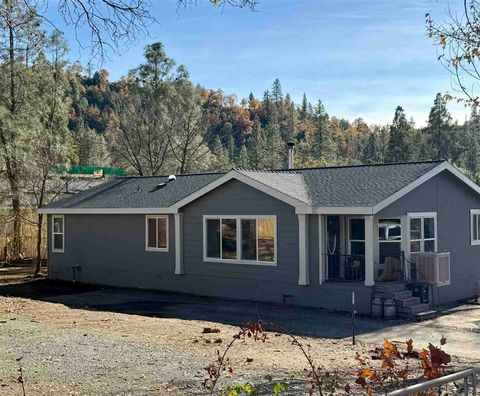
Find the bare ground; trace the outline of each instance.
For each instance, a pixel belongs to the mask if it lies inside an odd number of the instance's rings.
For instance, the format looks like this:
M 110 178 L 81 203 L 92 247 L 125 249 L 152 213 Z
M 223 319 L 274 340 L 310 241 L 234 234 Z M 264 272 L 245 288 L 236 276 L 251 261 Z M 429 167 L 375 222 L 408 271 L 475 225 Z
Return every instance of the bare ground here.
M 215 322 L 169 318 L 159 318 L 70 307 L 62 304 L 47 302 L 31 298 L 0 296 L 0 395 L 21 395 L 21 388 L 17 381 L 19 358 L 25 374 L 26 395 L 175 395 L 208 394 L 201 384 L 205 376 L 204 367 L 214 361 L 216 350 L 222 350 L 238 331 L 238 327 Z M 233 348 L 229 358 L 235 372 L 224 379 L 229 383 L 265 382 L 264 376 L 270 374 L 279 379 L 293 377 L 291 391 L 287 394 L 307 394 L 300 390 L 304 384 L 306 362 L 297 347 L 293 346 L 290 338 L 286 334 L 270 333 L 265 343 L 250 340 Z M 337 370 L 345 381 L 352 382 L 354 374 L 359 367 L 354 358 L 356 351 L 367 357 L 375 345 L 370 341 L 360 341 L 354 348 L 349 338 L 338 339 L 311 337 L 300 337 L 303 344 L 309 346 L 317 364 L 329 371 Z M 17 272 L 7 275 L 5 270 L 0 270 L 0 295 L 2 282 L 20 286 L 34 281 Z M 471 364 L 470 360 L 457 358 L 454 363 L 456 368 Z M 206 334 L 201 332 L 207 327 L 218 329 L 220 333 Z

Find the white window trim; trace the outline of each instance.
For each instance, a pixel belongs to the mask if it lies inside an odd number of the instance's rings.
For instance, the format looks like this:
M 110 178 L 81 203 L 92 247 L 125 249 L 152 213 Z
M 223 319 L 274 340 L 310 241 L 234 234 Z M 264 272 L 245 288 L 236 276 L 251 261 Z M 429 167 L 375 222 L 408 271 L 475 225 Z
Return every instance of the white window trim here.
M 350 225 L 350 220 L 355 219 L 359 219 L 364 220 L 364 228 L 365 226 L 365 218 L 362 216 L 348 216 L 347 221 L 347 249 L 348 255 L 351 255 L 351 243 L 353 242 L 364 243 L 364 250 L 366 247 L 367 232 L 366 228 L 364 232 L 365 233 L 364 238 L 363 240 L 354 239 L 350 239 L 350 230 L 351 232 Z M 367 251 L 365 249 L 365 254 L 366 252 Z
M 145 218 L 145 249 L 146 251 L 157 252 L 168 252 L 169 250 L 169 217 L 166 215 L 146 215 Z M 166 248 L 157 248 L 149 247 L 148 244 L 148 220 L 150 219 L 165 219 L 166 221 Z M 158 242 L 158 237 L 157 239 L 157 244 Z
M 480 217 L 480 209 L 471 209 L 470 212 L 470 228 L 471 242 L 471 246 L 475 246 L 480 245 Z M 477 237 L 479 237 L 479 239 L 474 239 L 473 234 L 474 236 L 473 227 L 473 216 L 477 216 Z
M 203 215 L 203 262 L 223 263 L 264 266 L 277 266 L 277 248 L 278 244 L 277 239 L 277 215 Z M 274 221 L 274 252 L 275 258 L 273 262 L 268 261 L 246 260 L 240 258 L 241 254 L 241 219 L 254 219 L 258 221 L 258 219 L 269 219 Z M 221 228 L 221 223 L 223 219 L 236 219 L 236 233 L 237 237 L 236 241 L 237 251 L 237 259 L 227 259 L 207 257 L 207 220 L 210 219 L 220 220 L 220 242 L 222 237 Z M 256 242 L 257 246 L 257 257 L 258 255 L 258 234 L 257 236 Z M 258 222 L 257 224 L 257 234 L 258 232 Z M 221 252 L 221 245 L 220 250 Z
M 437 253 L 438 247 L 437 212 L 418 212 L 416 213 L 407 213 L 407 232 L 406 236 L 408 244 L 408 250 L 409 254 L 413 254 L 425 252 L 424 246 L 426 241 L 434 241 L 434 249 Z M 411 239 L 410 226 L 410 219 L 421 219 L 421 239 Z M 434 218 L 434 228 L 435 238 L 424 238 L 424 218 Z M 411 252 L 411 243 L 416 241 L 420 241 L 420 251 L 416 252 Z
M 52 215 L 52 252 L 59 253 L 64 253 L 65 243 L 65 222 L 64 215 Z M 54 229 L 55 218 L 56 219 L 61 219 L 62 221 L 62 233 L 56 233 Z M 55 246 L 55 240 L 54 236 L 56 235 L 62 235 L 62 248 L 60 249 L 56 249 Z

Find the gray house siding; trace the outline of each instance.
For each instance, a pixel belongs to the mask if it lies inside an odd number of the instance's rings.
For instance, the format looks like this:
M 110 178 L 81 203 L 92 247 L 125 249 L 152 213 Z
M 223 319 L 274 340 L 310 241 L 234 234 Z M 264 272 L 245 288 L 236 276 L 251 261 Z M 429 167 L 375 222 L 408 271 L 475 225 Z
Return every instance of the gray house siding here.
M 480 279 L 480 246 L 471 246 L 470 223 L 470 209 L 480 208 L 480 197 L 472 190 L 454 176 L 448 172 L 444 171 L 409 193 L 380 212 L 377 217 L 383 217 L 403 215 L 409 212 L 437 212 L 438 250 L 451 252 L 451 286 L 435 287 L 433 296 L 435 303 L 442 303 L 470 297 L 474 295 L 476 282 Z
M 356 288 L 361 312 L 369 314 L 371 302 L 371 290 L 362 286 L 344 285 L 319 285 L 318 252 L 318 216 L 309 216 L 309 270 L 310 286 L 298 286 L 299 251 L 298 236 L 298 218 L 293 207 L 240 182 L 233 180 L 184 207 L 184 259 L 185 273 L 182 286 L 180 290 L 207 295 L 275 302 L 283 302 L 283 295 L 289 295 L 287 301 L 294 304 L 342 310 L 349 310 L 351 306 L 351 291 Z M 277 215 L 277 267 L 268 266 L 207 262 L 203 262 L 203 215 Z M 192 277 L 197 278 L 197 282 L 192 282 Z
M 64 253 L 52 252 L 51 239 L 51 216 L 49 216 L 49 276 L 56 279 L 72 280 L 73 276 L 72 266 L 80 266 L 81 270 L 77 274 L 77 280 L 82 282 L 118 286 L 146 288 L 155 288 L 159 284 L 168 284 L 168 279 L 173 278 L 174 266 L 174 227 L 173 216 L 169 215 L 169 252 L 153 252 L 145 250 L 145 215 L 65 215 L 65 248 Z
M 358 311 L 366 314 L 370 313 L 372 289 L 362 285 L 334 284 L 319 285 L 318 249 L 318 215 L 309 215 L 309 270 L 310 286 L 298 286 L 299 265 L 298 218 L 293 207 L 236 180 L 232 180 L 184 207 L 183 245 L 184 275 L 174 275 L 175 256 L 174 219 L 170 214 L 169 231 L 169 252 L 145 252 L 145 215 L 65 215 L 65 253 L 55 253 L 51 251 L 51 240 L 49 240 L 49 276 L 57 279 L 72 280 L 72 267 L 78 264 L 81 268 L 77 280 L 82 282 L 118 286 L 174 291 L 210 296 L 282 303 L 285 295 L 288 303 L 292 304 L 341 310 L 351 310 L 351 291 L 356 290 Z M 203 215 L 275 215 L 277 219 L 277 266 L 268 266 L 210 262 L 203 262 Z M 51 238 L 50 228 L 51 216 L 49 215 L 49 238 Z

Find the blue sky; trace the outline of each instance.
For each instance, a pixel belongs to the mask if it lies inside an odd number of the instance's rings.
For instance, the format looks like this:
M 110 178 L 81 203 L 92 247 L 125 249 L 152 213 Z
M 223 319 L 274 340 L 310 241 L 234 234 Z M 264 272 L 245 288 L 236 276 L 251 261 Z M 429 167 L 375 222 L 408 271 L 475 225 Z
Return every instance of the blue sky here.
M 402 105 L 418 126 L 424 125 L 436 93 L 451 90 L 449 75 L 437 61 L 437 52 L 425 31 L 425 13 L 429 11 L 439 19 L 446 19 L 447 9 L 459 9 L 462 2 L 457 0 L 261 0 L 257 12 L 233 8 L 215 9 L 205 0 L 198 0 L 199 6 L 178 10 L 174 0 L 152 0 L 154 15 L 160 24 L 150 26 L 150 37 L 142 38 L 139 43 L 123 49 L 121 55 L 111 53 L 103 65 L 109 71 L 111 80 L 117 79 L 141 62 L 143 46 L 154 41 L 163 42 L 169 55 L 187 67 L 194 82 L 213 89 L 221 88 L 225 93 L 235 93 L 240 100 L 251 92 L 260 97 L 276 77 L 280 79 L 284 93 L 290 93 L 296 103 L 300 103 L 304 91 L 312 102 L 321 99 L 331 115 L 352 119 L 361 117 L 370 123 L 387 123 L 391 121 L 396 105 Z M 88 51 L 79 49 L 71 31 L 68 27 L 66 36 L 71 48 L 70 59 L 88 61 Z M 463 123 L 467 112 L 463 107 L 450 103 L 449 108 L 454 118 Z

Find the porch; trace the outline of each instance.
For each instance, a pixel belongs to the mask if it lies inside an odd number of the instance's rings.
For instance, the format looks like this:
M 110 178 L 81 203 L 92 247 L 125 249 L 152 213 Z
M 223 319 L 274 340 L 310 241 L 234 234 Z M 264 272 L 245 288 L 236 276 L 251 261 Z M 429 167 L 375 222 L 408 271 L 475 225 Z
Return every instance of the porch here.
M 319 227 L 321 282 L 351 282 L 362 283 L 366 286 L 372 286 L 377 282 L 401 281 L 418 280 L 418 275 L 414 262 L 416 253 L 437 251 L 436 213 L 416 213 L 403 215 L 396 217 L 383 217 L 376 215 L 363 215 L 325 214 L 319 215 Z

